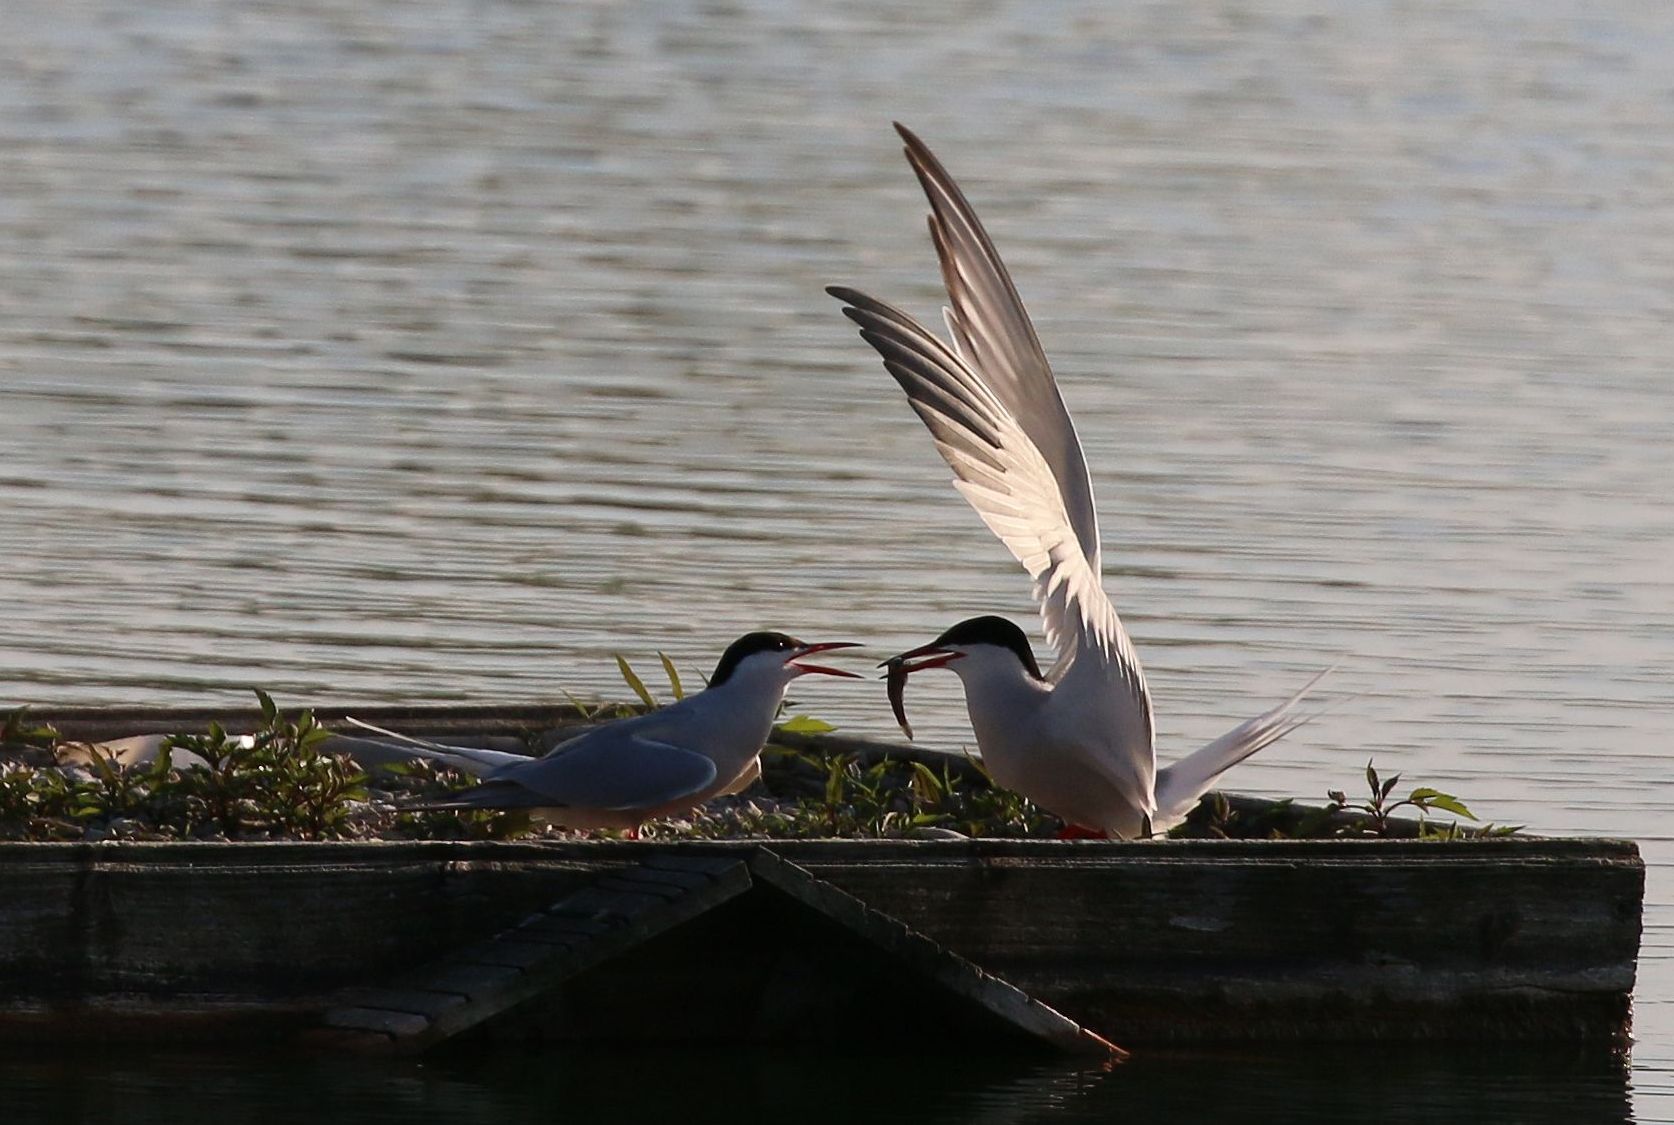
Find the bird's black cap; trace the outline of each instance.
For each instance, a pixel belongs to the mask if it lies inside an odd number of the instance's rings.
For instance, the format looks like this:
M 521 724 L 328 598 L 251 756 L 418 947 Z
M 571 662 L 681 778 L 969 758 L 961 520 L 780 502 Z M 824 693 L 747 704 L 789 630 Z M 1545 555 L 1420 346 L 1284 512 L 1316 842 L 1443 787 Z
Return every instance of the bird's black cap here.
M 718 687 L 726 681 L 741 661 L 750 656 L 762 652 L 790 652 L 805 647 L 802 641 L 783 633 L 770 631 L 758 631 L 746 634 L 730 644 L 721 656 L 709 681 L 709 687 Z
M 938 646 L 987 644 L 1007 648 L 1014 652 L 1031 675 L 1037 679 L 1043 679 L 1027 636 L 1019 626 L 1007 619 L 996 615 L 984 615 L 959 622 L 942 633 L 933 643 Z

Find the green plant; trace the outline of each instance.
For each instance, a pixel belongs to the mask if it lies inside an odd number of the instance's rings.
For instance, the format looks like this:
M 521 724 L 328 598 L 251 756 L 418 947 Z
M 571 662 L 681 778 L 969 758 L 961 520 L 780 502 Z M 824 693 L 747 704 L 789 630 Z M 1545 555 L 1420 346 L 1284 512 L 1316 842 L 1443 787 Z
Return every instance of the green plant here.
M 616 653 L 614 657 L 623 681 L 638 699 L 643 710 L 655 710 L 662 706 L 626 658 Z M 823 720 L 799 713 L 774 725 L 776 733 L 821 734 L 834 732 L 838 727 Z M 604 721 L 641 712 L 626 704 L 600 704 L 591 708 L 566 692 L 566 696 L 586 721 Z M 671 659 L 661 650 L 657 654 L 667 680 L 673 699 L 678 702 L 687 696 L 681 678 Z M 793 705 L 787 701 L 781 703 L 779 710 L 781 715 Z M 608 713 L 612 707 L 615 714 Z
M 165 739 L 157 761 L 148 771 L 149 794 L 143 806 L 160 829 L 183 836 L 218 834 L 230 838 L 251 834 L 282 835 L 315 840 L 345 835 L 356 804 L 367 799 L 367 775 L 346 756 L 321 754 L 319 747 L 330 735 L 309 710 L 288 721 L 265 691 L 255 689 L 264 721 L 251 735 L 232 736 L 214 722 L 204 734 L 173 735 Z M 201 761 L 177 767 L 171 764 L 177 749 Z
M 1256 810 L 1234 807 L 1227 795 L 1218 791 L 1211 791 L 1205 795 L 1185 819 L 1166 833 L 1169 838 L 1264 839 L 1298 838 L 1332 834 L 1321 830 L 1332 815 L 1330 810 L 1318 809 L 1297 811 L 1289 798 Z
M 16 764 L 0 765 L 0 838 L 19 839 L 73 839 L 83 834 L 79 823 L 86 805 L 80 782 L 54 770 L 43 770 Z
M 659 705 L 642 680 L 623 656 L 616 654 L 615 658 L 620 674 L 627 685 L 639 699 L 647 710 L 657 709 Z
M 805 734 L 810 735 L 830 733 L 838 729 L 834 724 L 803 714 L 798 714 L 776 725 L 774 729 L 776 734 Z
M 161 752 L 151 766 L 127 767 L 118 761 L 114 754 L 95 745 L 90 747 L 87 769 L 91 779 L 86 783 L 90 800 L 87 816 L 128 816 L 144 812 L 151 800 L 154 787 L 167 778 L 169 757 Z
M 1422 823 L 1425 813 L 1440 810 L 1475 821 L 1476 817 L 1459 798 L 1429 787 L 1418 787 L 1399 800 L 1390 800 L 1402 776 L 1398 774 L 1381 780 L 1372 762 L 1368 760 L 1365 773 L 1370 796 L 1361 802 L 1351 802 L 1342 790 L 1328 790 L 1331 812 L 1356 814 L 1364 818 L 1365 825 L 1374 835 L 1383 836 L 1390 835 L 1390 819 L 1399 809 L 1410 808 L 1418 812 Z
M 0 745 L 10 744 L 45 747 L 53 746 L 60 738 L 59 731 L 49 724 L 35 724 L 28 716 L 29 708 L 27 704 L 11 710 L 0 713 Z
M 886 757 L 870 760 L 853 753 L 824 753 L 770 746 L 763 754 L 764 781 L 774 796 L 766 801 L 717 802 L 693 812 L 690 825 L 677 830 L 707 838 L 746 837 L 903 837 L 941 828 L 973 836 L 1038 836 L 1054 830 L 1057 822 L 1014 793 L 995 788 L 954 758 L 936 768 L 916 760 Z
M 1357 837 L 1413 837 L 1435 840 L 1511 835 L 1521 830 L 1521 826 L 1463 826 L 1457 820 L 1438 821 L 1425 814 L 1441 811 L 1475 821 L 1476 817 L 1460 798 L 1429 787 L 1417 787 L 1402 797 L 1395 795 L 1401 777 L 1381 778 L 1370 761 L 1365 774 L 1368 793 L 1364 801 L 1352 802 L 1343 791 L 1330 790 L 1326 806 L 1299 805 L 1291 799 L 1272 801 L 1233 797 L 1217 792 L 1207 793 L 1182 823 L 1169 830 L 1170 838 L 1301 839 Z M 1418 813 L 1417 822 L 1396 816 L 1404 809 Z

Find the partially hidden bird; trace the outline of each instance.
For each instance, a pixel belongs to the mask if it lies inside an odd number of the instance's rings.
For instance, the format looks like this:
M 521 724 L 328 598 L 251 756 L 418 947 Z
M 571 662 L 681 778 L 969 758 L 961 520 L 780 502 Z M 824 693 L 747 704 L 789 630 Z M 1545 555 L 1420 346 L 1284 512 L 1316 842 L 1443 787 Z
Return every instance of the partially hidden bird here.
M 897 717 L 910 736 L 899 694 L 910 673 L 944 666 L 959 675 L 980 757 L 991 778 L 1066 821 L 1066 834 L 1131 838 L 1162 832 L 1182 819 L 1227 770 L 1304 723 L 1294 709 L 1325 671 L 1283 702 L 1163 769 L 1156 768 L 1153 702 L 1134 646 L 1102 586 L 1100 537 L 1089 474 L 1081 443 L 1027 312 L 991 240 L 953 178 L 918 137 L 897 123 L 908 160 L 930 202 L 929 229 L 950 303 L 943 311 L 951 345 L 899 308 L 849 287 L 829 287 L 903 390 L 955 477 L 953 484 L 1033 579 L 1034 594 L 1057 661 L 1043 674 L 1021 627 L 992 614 L 959 622 L 931 642 L 885 661 Z
M 806 661 L 817 653 L 858 646 L 856 642 L 806 643 L 781 632 L 761 631 L 746 634 L 725 648 L 705 689 L 661 709 L 604 724 L 566 740 L 538 759 L 506 751 L 412 743 L 405 749 L 414 756 L 440 761 L 481 777 L 481 783 L 444 798 L 408 806 L 423 809 L 524 809 L 565 827 L 636 829 L 648 820 L 682 814 L 717 796 L 742 790 L 759 775 L 759 755 L 769 736 L 789 683 L 808 673 L 859 679 L 858 674 Z

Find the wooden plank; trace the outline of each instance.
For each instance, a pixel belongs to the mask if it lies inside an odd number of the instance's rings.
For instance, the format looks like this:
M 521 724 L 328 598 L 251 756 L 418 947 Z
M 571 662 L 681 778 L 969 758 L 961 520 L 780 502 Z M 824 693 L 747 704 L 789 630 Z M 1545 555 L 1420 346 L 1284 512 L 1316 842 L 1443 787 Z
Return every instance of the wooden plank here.
M 647 855 L 639 866 L 649 872 L 693 873 L 709 878 L 718 878 L 731 871 L 736 859 L 748 857 L 761 845 L 759 841 L 727 842 L 722 848 L 708 848 L 706 843 L 702 850 L 687 853 L 684 849 L 659 849 Z M 734 854 L 709 854 L 712 852 L 729 852 Z
M 616 890 L 597 884 L 572 895 L 549 908 L 548 913 L 557 916 L 600 921 L 609 924 L 633 918 L 670 900 L 660 895 L 644 893 L 640 891 Z M 685 894 L 695 893 L 689 890 Z
M 1478 845 L 1370 845 L 1317 852 L 1319 862 L 1277 862 L 1303 853 L 1279 849 L 1265 858 L 1235 850 L 1225 863 L 1196 862 L 1204 853 L 1139 856 L 1093 867 L 979 861 L 966 878 L 951 877 L 945 868 L 919 869 L 911 881 L 875 863 L 810 864 L 810 869 L 1080 1018 L 1122 1028 L 1128 1042 L 1293 1038 L 1486 1037 L 1501 1039 L 1591 1039 L 1619 1044 L 1626 1033 L 1638 942 L 1643 870 L 1636 860 L 1603 859 L 1569 847 L 1482 850 Z
M 435 991 L 390 987 L 357 990 L 344 1006 L 352 1010 L 358 1009 L 401 1013 L 426 1017 L 430 1019 L 466 1002 L 466 997 L 454 991 Z
M 471 944 L 447 959 L 408 974 L 398 988 L 371 994 L 351 993 L 348 1006 L 331 1011 L 323 1022 L 329 1027 L 385 1031 L 390 1037 L 389 1049 L 402 1054 L 417 1053 L 489 1021 L 626 948 L 660 934 L 749 889 L 751 880 L 743 860 L 705 864 L 701 882 L 680 888 L 637 880 L 630 873 L 606 876 L 552 904 L 548 910 L 491 939 Z M 422 1011 L 423 1021 L 379 1021 L 367 1014 L 388 1007 Z M 430 1000 L 439 993 L 459 998 L 457 1004 Z M 647 885 L 655 885 L 661 894 L 642 893 Z M 518 951 L 508 964 L 507 951 Z
M 413 987 L 421 987 L 427 991 L 453 993 L 462 996 L 470 1003 L 475 1003 L 482 997 L 496 993 L 517 981 L 523 974 L 519 968 L 479 961 L 473 956 L 477 945 L 472 945 L 448 962 L 414 974 L 408 979 Z M 562 958 L 566 954 L 554 951 L 550 956 Z
M 597 885 L 605 889 L 641 893 L 669 899 L 676 898 L 687 891 L 700 887 L 709 881 L 707 876 L 682 872 L 660 872 L 639 868 L 601 878 Z
M 1645 873 L 1634 844 L 1624 841 L 1517 838 L 1476 841 L 1161 841 L 1134 843 L 1027 841 L 786 841 L 773 844 L 779 854 L 1082 1021 L 1121 1028 L 1124 1042 L 1289 1039 L 1541 1039 L 1614 1045 L 1627 1034 Z M 0 1035 L 79 1035 L 77 1020 L 40 1014 L 115 1007 L 183 1028 L 184 997 L 213 995 L 255 1021 L 290 1019 L 298 1003 L 364 979 L 367 964 L 420 964 L 517 925 L 567 893 L 645 861 L 666 874 L 748 857 L 760 842 L 593 841 L 570 843 L 0 843 Z M 531 943 L 559 936 L 563 923 L 544 915 L 546 928 L 522 935 Z M 182 940 L 179 918 L 194 919 L 195 940 Z
M 855 934 L 912 973 L 957 996 L 1020 1033 L 1066 1051 L 1124 1059 L 1128 1053 L 1098 1033 L 1086 1028 L 912 929 L 764 848 L 749 864 L 753 877 Z
M 572 946 L 582 944 L 611 930 L 613 926 L 611 921 L 555 915 L 530 918 L 516 930 L 511 932 L 520 940 Z
M 322 1021 L 329 1027 L 344 1030 L 375 1032 L 388 1036 L 393 1040 L 424 1033 L 431 1027 L 431 1019 L 423 1015 L 388 1010 L 352 1007 L 340 1007 L 327 1012 Z
M 403 1053 L 416 1053 L 495 1017 L 628 948 L 675 927 L 748 890 L 752 882 L 745 862 L 731 861 L 725 865 L 710 865 L 711 876 L 706 884 L 687 890 L 680 898 L 670 901 L 650 896 L 588 888 L 554 904 L 548 918 L 531 921 L 530 928 L 582 915 L 616 923 L 570 950 L 538 964 L 526 967 L 516 980 L 507 981 L 502 987 L 474 998 L 472 1006 L 440 1018 L 425 1035 L 397 1042 Z M 524 927 L 505 935 L 514 938 Z M 470 957 L 470 949 L 460 955 Z
M 471 947 L 471 958 L 477 963 L 507 966 L 520 969 L 526 969 L 539 964 L 551 955 L 550 943 L 524 940 L 525 934 L 519 929 L 514 937 L 499 935 L 489 941 L 476 944 Z

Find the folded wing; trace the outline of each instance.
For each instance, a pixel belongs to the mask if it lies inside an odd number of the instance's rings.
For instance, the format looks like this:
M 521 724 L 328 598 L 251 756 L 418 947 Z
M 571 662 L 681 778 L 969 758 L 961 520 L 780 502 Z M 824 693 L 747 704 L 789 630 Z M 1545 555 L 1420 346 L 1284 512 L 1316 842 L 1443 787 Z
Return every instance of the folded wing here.
M 617 811 L 655 808 L 702 793 L 718 778 L 715 762 L 706 756 L 618 724 L 584 734 L 541 758 L 498 769 L 482 783 L 431 807 L 540 808 Z

